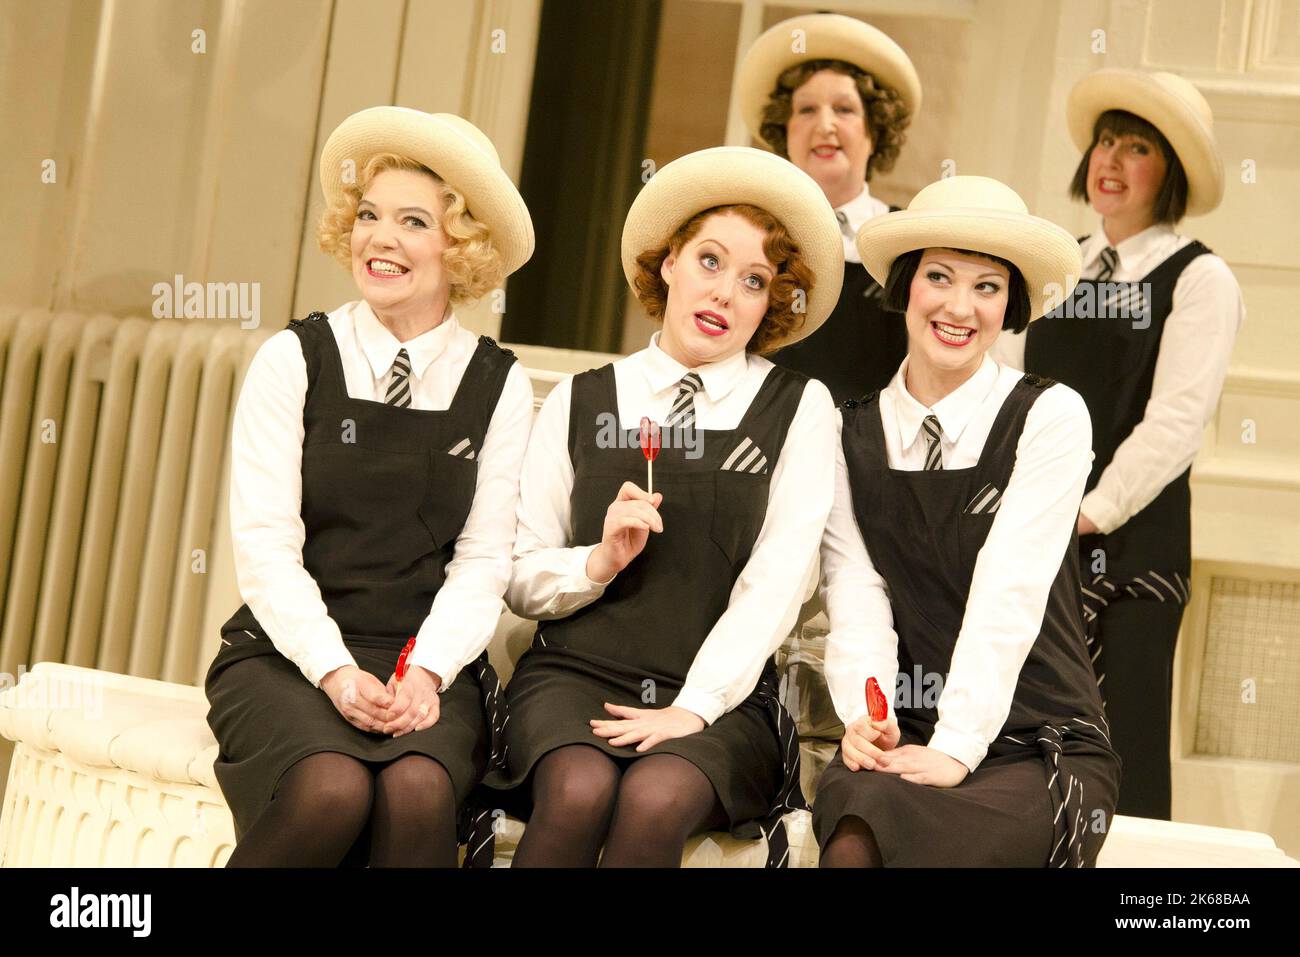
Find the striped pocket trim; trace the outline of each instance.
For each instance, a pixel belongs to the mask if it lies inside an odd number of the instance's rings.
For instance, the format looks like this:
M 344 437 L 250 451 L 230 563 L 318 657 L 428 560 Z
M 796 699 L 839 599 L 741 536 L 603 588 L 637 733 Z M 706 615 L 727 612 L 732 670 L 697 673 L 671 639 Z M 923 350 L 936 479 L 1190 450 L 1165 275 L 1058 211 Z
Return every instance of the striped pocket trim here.
M 991 484 L 986 484 L 974 497 L 962 512 L 966 514 L 990 514 L 996 512 L 1000 504 L 1002 492 Z
M 470 460 L 474 459 L 477 451 L 473 448 L 471 439 L 467 437 L 461 440 L 447 450 L 448 454 Z
M 730 454 L 720 467 L 720 471 L 734 471 L 752 474 L 760 474 L 765 471 L 767 464 L 766 456 L 762 453 L 760 448 L 747 436 Z

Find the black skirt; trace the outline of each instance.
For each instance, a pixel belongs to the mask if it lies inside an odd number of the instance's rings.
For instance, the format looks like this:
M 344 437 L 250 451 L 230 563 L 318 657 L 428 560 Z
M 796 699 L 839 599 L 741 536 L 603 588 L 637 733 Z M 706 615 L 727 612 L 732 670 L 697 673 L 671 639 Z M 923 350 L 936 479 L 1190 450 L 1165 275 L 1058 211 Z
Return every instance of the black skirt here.
M 214 772 L 233 815 L 237 836 L 241 838 L 268 805 L 284 772 L 303 757 L 322 752 L 338 752 L 379 767 L 409 753 L 423 754 L 439 762 L 451 777 L 458 809 L 487 769 L 489 738 L 479 686 L 472 667 L 463 669 L 450 688 L 440 694 L 440 719 L 430 728 L 398 737 L 359 730 L 346 721 L 323 690 L 312 686 L 293 663 L 280 654 L 267 638 L 251 638 L 222 647 L 208 671 L 205 688 L 210 705 L 207 720 L 220 746 Z M 345 636 L 343 641 L 359 667 L 385 683 L 393 673 L 400 650 L 392 640 Z
M 782 784 L 782 758 L 777 733 L 757 692 L 700 732 L 665 741 L 639 754 L 634 745 L 616 747 L 594 733 L 589 720 L 613 718 L 604 707 L 604 702 L 637 708 L 661 708 L 670 705 L 677 692 L 668 678 L 657 683 L 657 698 L 652 704 L 642 701 L 644 672 L 622 674 L 607 661 L 598 666 L 575 655 L 534 647 L 522 657 L 507 689 L 509 718 L 504 735 L 510 772 L 489 775 L 485 783 L 497 790 L 519 789 L 504 803 L 512 810 L 526 817 L 532 804 L 524 787 L 536 763 L 548 752 L 570 744 L 588 744 L 622 763 L 656 754 L 673 754 L 688 760 L 707 776 L 728 816 L 730 829 L 767 815 Z
M 844 764 L 838 748 L 818 784 L 813 810 L 813 826 L 819 846 L 823 849 L 843 817 L 858 817 L 871 828 L 886 867 L 1044 867 L 1051 851 L 1053 812 L 1047 785 L 1047 767 L 1036 753 L 987 758 L 955 788 L 942 788 L 905 781 L 899 774 L 870 770 L 850 771 Z M 903 731 L 899 744 L 925 745 L 926 740 L 911 731 Z

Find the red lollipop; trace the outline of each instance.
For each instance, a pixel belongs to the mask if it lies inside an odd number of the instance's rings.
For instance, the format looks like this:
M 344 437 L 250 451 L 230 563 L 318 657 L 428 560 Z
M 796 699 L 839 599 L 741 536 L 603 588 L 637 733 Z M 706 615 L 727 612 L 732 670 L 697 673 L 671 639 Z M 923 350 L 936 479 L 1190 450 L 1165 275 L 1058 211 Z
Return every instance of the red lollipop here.
M 865 690 L 866 701 L 870 716 L 873 721 L 881 721 L 887 717 L 887 701 L 875 677 L 867 678 Z
M 647 493 L 653 493 L 653 476 L 652 465 L 661 448 L 660 430 L 659 425 L 648 417 L 642 417 L 640 424 L 640 446 L 647 463 Z

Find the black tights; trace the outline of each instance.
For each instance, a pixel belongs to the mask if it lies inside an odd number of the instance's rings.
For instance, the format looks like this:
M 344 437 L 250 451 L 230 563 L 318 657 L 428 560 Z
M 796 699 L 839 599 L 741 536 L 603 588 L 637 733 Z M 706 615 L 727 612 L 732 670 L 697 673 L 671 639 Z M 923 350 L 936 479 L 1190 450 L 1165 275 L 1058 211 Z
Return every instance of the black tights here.
M 271 802 L 238 843 L 228 862 L 229 867 L 259 866 L 335 867 L 345 860 L 366 829 L 369 833 L 369 864 L 373 867 L 455 867 L 457 858 L 455 798 L 451 780 L 439 762 L 420 754 L 407 754 L 373 771 L 366 763 L 337 752 L 320 752 L 299 760 L 284 773 Z
M 883 866 L 881 853 L 872 831 L 862 819 L 855 816 L 847 816 L 840 820 L 820 855 L 820 866 L 826 868 L 854 867 L 859 868 Z
M 727 816 L 707 776 L 688 760 L 674 755 L 660 754 L 635 759 L 625 771 L 616 760 L 592 746 L 582 744 L 563 746 L 541 757 L 534 770 L 532 781 L 533 810 L 511 866 L 592 867 L 600 860 L 601 867 L 679 867 L 686 840 L 702 831 L 726 827 Z

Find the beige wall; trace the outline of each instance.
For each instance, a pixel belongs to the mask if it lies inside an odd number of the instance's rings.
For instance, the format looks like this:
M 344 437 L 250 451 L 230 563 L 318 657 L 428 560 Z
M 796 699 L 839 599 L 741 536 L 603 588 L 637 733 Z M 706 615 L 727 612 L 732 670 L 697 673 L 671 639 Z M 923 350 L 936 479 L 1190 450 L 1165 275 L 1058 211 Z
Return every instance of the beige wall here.
M 462 114 L 482 127 L 495 142 L 509 173 L 518 176 L 541 0 L 103 0 L 49 0 L 39 3 L 7 0 L 0 16 L 0 124 L 7 148 L 0 152 L 0 223 L 0 303 L 150 316 L 156 284 L 181 274 L 187 281 L 257 283 L 262 325 L 277 328 L 313 309 L 329 310 L 357 295 L 349 276 L 316 250 L 311 232 L 321 207 L 315 164 L 328 131 L 355 109 L 387 103 Z M 495 334 L 501 319 L 485 308 L 464 317 L 471 327 Z M 43 161 L 55 160 L 56 182 L 42 183 Z M 503 30 L 504 52 L 492 52 L 496 30 Z

